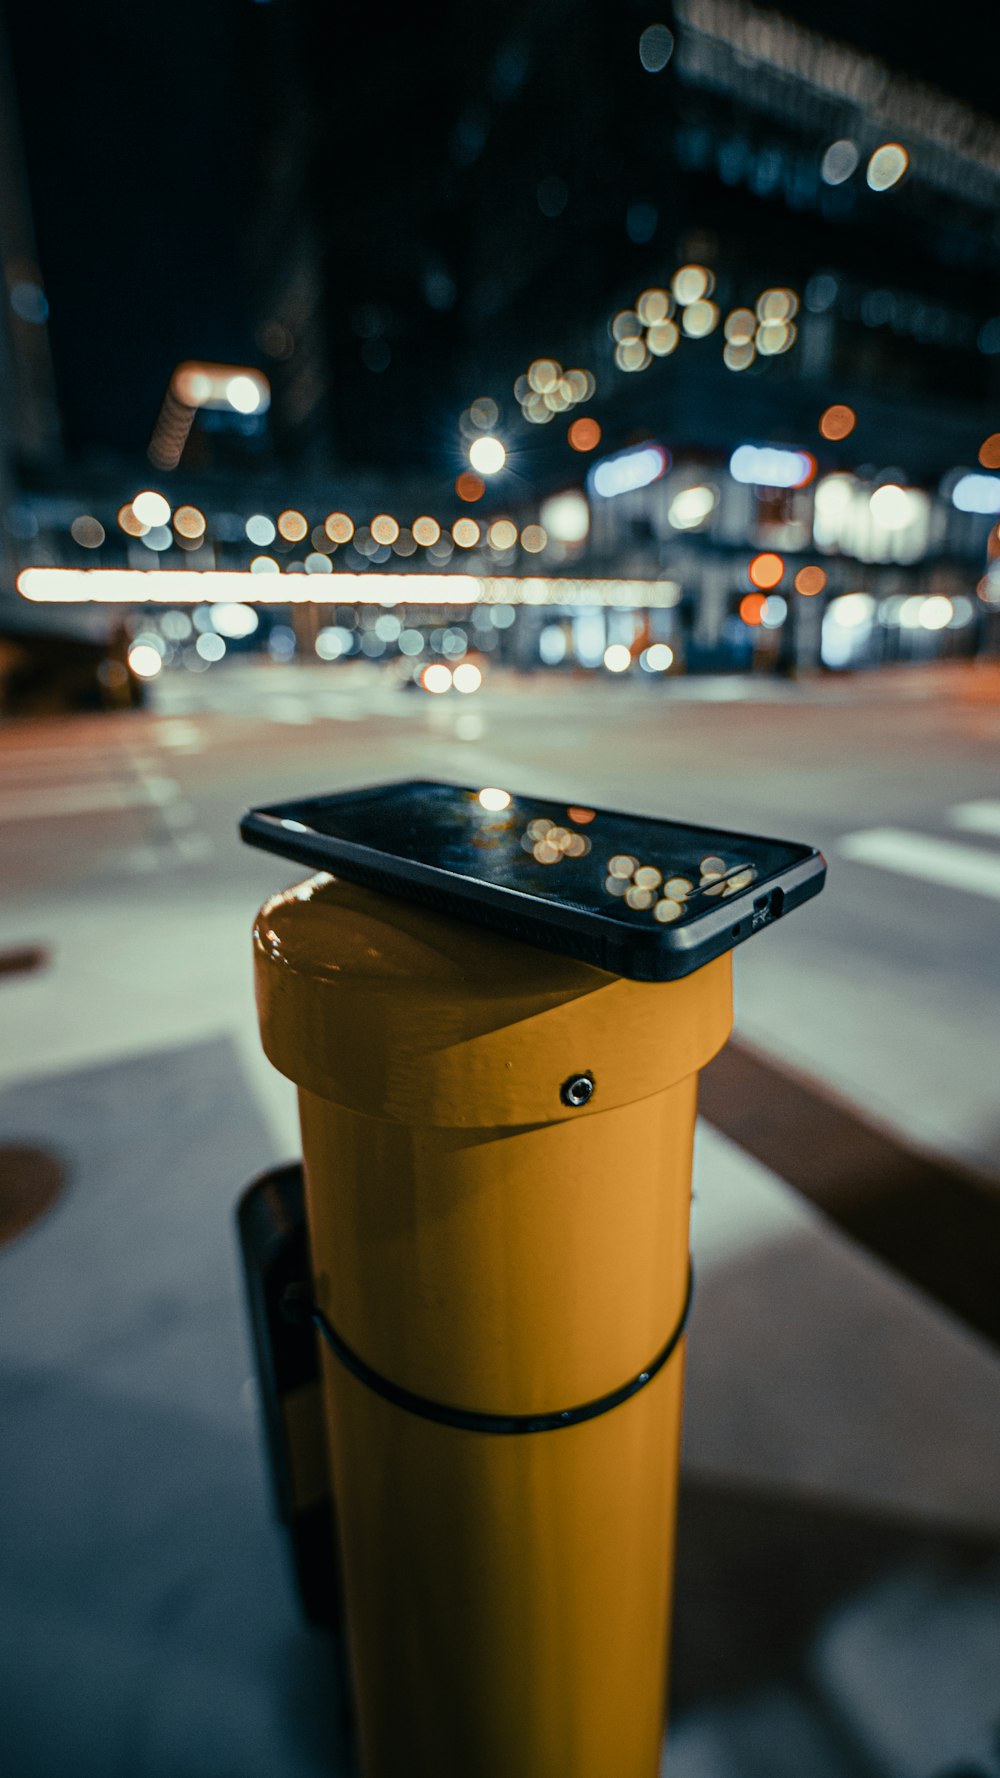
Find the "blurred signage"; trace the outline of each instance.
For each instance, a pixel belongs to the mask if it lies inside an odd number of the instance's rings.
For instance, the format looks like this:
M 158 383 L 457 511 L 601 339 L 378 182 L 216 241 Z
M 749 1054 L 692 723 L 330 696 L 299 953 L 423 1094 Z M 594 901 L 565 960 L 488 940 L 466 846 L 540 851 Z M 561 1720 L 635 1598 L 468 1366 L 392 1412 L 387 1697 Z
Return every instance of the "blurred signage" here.
M 246 415 L 264 412 L 270 406 L 271 394 L 268 379 L 259 371 L 253 368 L 196 361 L 188 361 L 177 366 L 171 377 L 171 393 L 188 408 L 226 409 Z
M 310 605 L 387 605 L 591 605 L 622 606 L 628 610 L 667 610 L 681 599 L 677 580 L 580 580 L 567 574 L 353 574 L 343 571 L 331 580 L 327 574 L 254 574 L 252 569 L 133 569 L 118 567 L 24 567 L 18 575 L 18 592 L 33 605 L 216 605 Z
M 1000 477 L 968 472 L 960 478 L 953 489 L 952 500 L 956 509 L 963 512 L 987 515 L 1000 514 Z
M 22 569 L 17 580 L 17 592 L 31 603 L 81 603 L 188 605 L 224 603 L 230 611 L 234 605 L 349 604 L 384 604 L 390 602 L 414 606 L 494 604 L 574 606 L 578 604 L 635 609 L 667 609 L 677 605 L 681 590 L 674 579 L 597 579 L 562 576 L 479 576 L 457 573 L 402 572 L 311 574 L 255 573 L 251 570 L 127 569 L 79 569 L 33 566 Z
M 807 452 L 772 447 L 743 444 L 733 452 L 729 465 L 731 475 L 737 482 L 768 488 L 794 488 L 807 485 L 815 471 L 815 459 Z
M 626 451 L 602 460 L 593 467 L 588 476 L 588 485 L 592 492 L 603 498 L 610 498 L 645 487 L 661 477 L 669 465 L 669 454 L 659 445 L 650 444 Z

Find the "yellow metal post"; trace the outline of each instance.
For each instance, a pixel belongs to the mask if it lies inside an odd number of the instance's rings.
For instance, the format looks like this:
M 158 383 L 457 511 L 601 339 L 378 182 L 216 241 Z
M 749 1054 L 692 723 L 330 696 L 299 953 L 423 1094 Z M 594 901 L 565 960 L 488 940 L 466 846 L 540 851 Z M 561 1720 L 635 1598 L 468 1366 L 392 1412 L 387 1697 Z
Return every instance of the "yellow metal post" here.
M 254 929 L 258 1005 L 266 1054 L 299 1088 L 315 1297 L 336 1350 L 324 1347 L 325 1401 L 364 1778 L 656 1778 L 663 1735 L 682 1391 L 681 1327 L 687 1298 L 691 1154 L 699 1070 L 725 1043 L 731 1024 L 731 962 L 728 954 L 676 983 L 639 984 L 322 875 L 265 903 Z M 583 1076 L 594 1084 L 585 1104 L 567 1103 L 566 1083 Z

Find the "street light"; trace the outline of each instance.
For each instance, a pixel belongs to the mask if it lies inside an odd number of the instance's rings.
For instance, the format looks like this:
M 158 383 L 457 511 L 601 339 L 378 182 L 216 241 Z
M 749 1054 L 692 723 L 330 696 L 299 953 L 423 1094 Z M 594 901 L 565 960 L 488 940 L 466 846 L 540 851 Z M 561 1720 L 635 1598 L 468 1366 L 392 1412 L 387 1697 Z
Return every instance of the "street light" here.
M 469 460 L 472 468 L 482 475 L 494 475 L 503 469 L 507 455 L 505 447 L 499 439 L 492 435 L 484 435 L 473 440 L 469 448 Z

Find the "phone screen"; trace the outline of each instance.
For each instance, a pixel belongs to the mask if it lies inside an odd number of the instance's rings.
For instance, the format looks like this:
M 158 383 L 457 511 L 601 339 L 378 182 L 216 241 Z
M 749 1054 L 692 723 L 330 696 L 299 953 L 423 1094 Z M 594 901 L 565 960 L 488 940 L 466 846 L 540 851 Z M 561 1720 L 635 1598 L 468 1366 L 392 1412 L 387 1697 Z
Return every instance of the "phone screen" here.
M 513 794 L 499 787 L 463 788 L 437 783 L 415 783 L 286 804 L 264 812 L 286 837 L 290 853 L 297 835 L 324 836 L 333 842 L 330 868 L 334 870 L 337 841 L 435 868 L 472 881 L 519 891 L 560 907 L 600 914 L 632 929 L 678 926 L 813 856 L 809 847 Z

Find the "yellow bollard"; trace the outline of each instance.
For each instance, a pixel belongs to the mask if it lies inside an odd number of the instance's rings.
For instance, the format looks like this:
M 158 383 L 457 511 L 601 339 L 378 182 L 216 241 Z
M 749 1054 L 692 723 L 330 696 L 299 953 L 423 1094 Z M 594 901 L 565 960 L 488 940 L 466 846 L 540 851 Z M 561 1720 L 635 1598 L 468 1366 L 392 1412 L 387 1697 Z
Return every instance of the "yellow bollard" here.
M 254 926 L 256 981 L 263 1045 L 273 1064 L 298 1085 L 315 1294 L 323 1329 L 325 1406 L 364 1778 L 656 1778 L 663 1737 L 682 1395 L 682 1332 L 689 1292 L 690 1172 L 698 1071 L 724 1044 L 731 1026 L 730 954 L 677 982 L 636 983 L 324 875 L 267 901 Z

